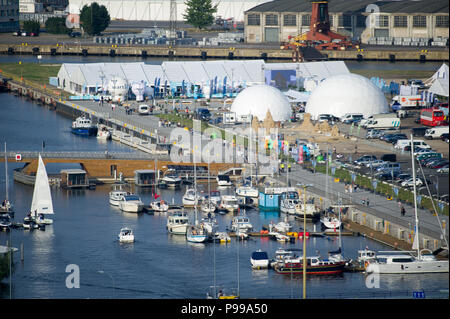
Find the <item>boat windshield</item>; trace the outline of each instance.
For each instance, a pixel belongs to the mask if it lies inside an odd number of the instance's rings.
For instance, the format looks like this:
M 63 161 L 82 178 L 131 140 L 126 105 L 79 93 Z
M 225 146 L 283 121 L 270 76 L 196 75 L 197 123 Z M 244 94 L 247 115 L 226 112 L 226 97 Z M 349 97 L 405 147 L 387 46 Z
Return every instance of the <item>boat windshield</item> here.
M 134 195 L 129 195 L 124 197 L 126 201 L 138 201 L 141 199 L 138 196 Z

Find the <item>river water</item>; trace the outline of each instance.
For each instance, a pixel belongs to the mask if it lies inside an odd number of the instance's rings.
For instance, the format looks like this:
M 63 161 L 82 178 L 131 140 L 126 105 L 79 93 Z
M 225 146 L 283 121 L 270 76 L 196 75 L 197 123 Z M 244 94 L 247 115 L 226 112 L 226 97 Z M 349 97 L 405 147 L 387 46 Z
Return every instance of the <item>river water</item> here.
M 15 255 L 15 270 L 12 277 L 11 298 L 204 298 L 209 287 L 213 285 L 215 275 L 217 285 L 227 288 L 239 288 L 242 298 L 302 298 L 302 277 L 275 274 L 273 270 L 252 271 L 249 260 L 252 252 L 258 249 L 266 250 L 271 258 L 278 247 L 291 248 L 302 248 L 302 241 L 290 244 L 281 244 L 266 238 L 257 237 L 240 243 L 233 239 L 230 244 L 189 244 L 183 236 L 169 235 L 166 230 L 166 215 L 132 214 L 124 213 L 108 204 L 108 193 L 114 186 L 104 185 L 92 190 L 68 190 L 52 187 L 53 204 L 55 212 L 54 223 L 43 231 L 13 230 L 9 233 L 0 232 L 0 245 L 5 245 L 9 239 L 17 249 L 24 243 L 24 261 L 20 262 L 20 253 Z M 2 149 L 5 140 L 9 151 L 40 151 L 45 140 L 45 151 L 105 151 L 137 152 L 116 142 L 101 143 L 94 138 L 77 137 L 69 132 L 72 119 L 19 97 L 4 93 L 0 97 L 0 140 Z M 308 276 L 307 281 L 307 294 L 311 298 L 412 298 L 412 291 L 424 290 L 429 298 L 448 298 L 448 274 L 400 275 L 380 276 L 379 288 L 370 288 L 366 284 L 366 276 L 361 273 L 345 273 L 339 276 Z M 33 188 L 13 181 L 13 169 L 24 165 L 19 163 L 8 163 L 9 196 L 15 206 L 15 222 L 21 222 L 30 208 Z M 390 250 L 385 246 L 364 237 L 342 236 L 345 257 L 356 258 L 357 250 L 366 247 L 376 250 Z M 307 239 L 307 255 L 326 255 L 328 251 L 338 249 L 337 237 Z M 246 213 L 257 231 L 263 226 L 280 220 L 279 213 L 251 210 Z M 80 288 L 66 288 L 67 265 L 78 265 L 80 272 Z M 123 225 L 130 227 L 135 231 L 136 242 L 132 244 L 120 244 L 116 238 Z M 158 194 L 169 203 L 181 204 L 184 188 L 178 191 L 168 190 L 158 190 Z M 129 186 L 148 205 L 153 195 L 151 189 Z M 5 164 L 0 162 L 0 198 L 5 194 Z M 217 216 L 220 231 L 230 225 L 232 215 Z M 10 298 L 8 281 L 6 277 L 0 285 L 0 298 Z M 63 164 L 48 164 L 47 169 L 49 174 L 58 173 L 60 169 L 73 167 Z M 301 223 L 291 220 L 295 230 L 299 230 Z M 207 192 L 207 184 L 199 184 L 200 191 Z M 314 224 L 307 224 L 307 230 L 313 230 Z M 191 210 L 189 218 L 194 219 L 194 214 Z

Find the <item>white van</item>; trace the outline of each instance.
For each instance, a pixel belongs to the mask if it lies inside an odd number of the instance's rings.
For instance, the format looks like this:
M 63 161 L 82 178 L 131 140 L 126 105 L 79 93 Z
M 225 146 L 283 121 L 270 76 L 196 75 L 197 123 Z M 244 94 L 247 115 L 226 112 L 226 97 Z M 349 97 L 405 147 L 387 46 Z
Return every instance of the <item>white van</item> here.
M 411 140 L 407 139 L 401 139 L 403 140 L 398 140 L 394 147 L 397 149 L 404 150 L 404 149 L 406 146 L 410 146 Z M 413 140 L 414 146 L 415 148 L 418 147 L 426 149 L 431 149 L 431 147 L 423 141 L 421 140 Z
M 373 116 L 375 117 L 366 122 L 363 126 L 364 127 L 368 129 L 400 129 L 401 122 L 400 119 L 395 116 L 388 115 L 390 116 L 377 117 Z
M 148 115 L 150 112 L 150 107 L 147 105 L 139 105 L 138 110 L 138 114 L 141 115 Z
M 354 122 L 358 122 L 362 120 L 363 118 L 363 114 L 353 113 L 355 114 L 346 114 L 340 118 L 340 121 L 347 124 L 350 124 Z
M 440 138 L 442 134 L 447 133 L 448 135 L 449 131 L 449 126 L 438 126 L 426 130 L 425 133 L 425 138 L 429 139 Z
M 224 112 L 223 115 L 223 124 L 235 124 L 237 119 L 236 117 L 236 113 L 234 112 Z
M 401 168 L 400 163 L 394 162 L 389 162 L 382 164 L 376 168 L 377 173 L 378 172 L 385 171 L 392 171 L 397 172 L 401 171 Z

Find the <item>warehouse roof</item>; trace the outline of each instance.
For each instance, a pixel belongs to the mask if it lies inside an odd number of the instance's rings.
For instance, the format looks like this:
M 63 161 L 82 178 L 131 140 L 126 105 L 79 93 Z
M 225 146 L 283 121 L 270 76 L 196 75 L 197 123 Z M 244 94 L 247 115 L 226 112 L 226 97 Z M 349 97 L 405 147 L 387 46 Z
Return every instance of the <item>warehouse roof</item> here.
M 449 4 L 448 0 L 397 0 L 385 1 L 363 0 L 330 0 L 328 7 L 330 13 L 354 13 L 365 12 L 368 5 L 376 5 L 380 8 L 380 12 L 391 13 L 449 13 Z M 249 13 L 254 12 L 303 12 L 310 13 L 312 5 L 310 0 L 276 0 L 253 7 L 245 12 Z

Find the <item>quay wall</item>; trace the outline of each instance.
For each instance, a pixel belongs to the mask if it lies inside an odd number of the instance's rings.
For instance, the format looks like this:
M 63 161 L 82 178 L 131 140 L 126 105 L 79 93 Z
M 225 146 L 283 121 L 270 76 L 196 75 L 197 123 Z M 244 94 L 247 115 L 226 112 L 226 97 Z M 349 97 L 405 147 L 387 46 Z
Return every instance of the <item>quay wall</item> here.
M 35 44 L 23 45 L 23 43 L 15 44 L 0 44 L 0 53 L 5 54 L 22 54 L 69 55 L 122 56 L 161 57 L 167 58 L 234 59 L 269 59 L 292 60 L 292 50 L 283 50 L 278 48 L 220 47 L 176 46 L 177 47 L 163 46 L 156 46 L 84 45 L 66 43 L 62 45 Z M 447 61 L 449 58 L 449 50 L 435 50 L 431 49 L 427 50 L 416 48 L 397 50 L 394 48 L 391 50 L 371 48 L 372 49 L 342 51 L 338 50 L 330 51 L 320 51 L 324 56 L 330 60 L 356 60 L 415 61 Z

